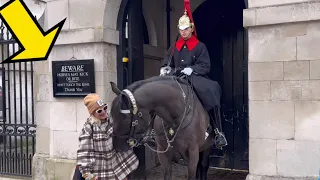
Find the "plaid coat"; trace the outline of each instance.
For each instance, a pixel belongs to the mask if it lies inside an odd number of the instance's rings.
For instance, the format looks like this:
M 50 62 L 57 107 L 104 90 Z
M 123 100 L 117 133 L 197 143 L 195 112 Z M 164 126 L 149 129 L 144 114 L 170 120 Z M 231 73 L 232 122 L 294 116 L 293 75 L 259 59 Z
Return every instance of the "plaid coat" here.
M 109 120 L 100 124 L 96 122 L 91 122 L 89 119 L 84 125 L 79 138 L 79 148 L 77 152 L 77 162 L 79 166 L 80 172 L 83 174 L 87 173 L 91 173 L 98 176 L 98 180 L 120 180 L 124 179 L 124 178 L 138 167 L 139 162 L 136 156 L 132 150 L 125 152 L 116 152 L 113 148 L 112 138 L 111 136 L 113 129 L 112 124 Z

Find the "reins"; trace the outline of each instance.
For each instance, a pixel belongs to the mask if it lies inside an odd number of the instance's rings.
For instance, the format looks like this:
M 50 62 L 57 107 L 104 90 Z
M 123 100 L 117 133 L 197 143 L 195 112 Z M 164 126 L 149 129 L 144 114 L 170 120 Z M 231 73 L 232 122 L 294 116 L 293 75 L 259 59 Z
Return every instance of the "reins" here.
M 192 97 L 186 95 L 183 89 L 178 81 L 176 77 L 172 76 L 173 80 L 177 83 L 181 91 L 182 91 L 182 95 L 185 102 L 185 106 L 184 111 L 181 116 L 178 117 L 174 120 L 173 120 L 169 126 L 171 126 L 179 119 L 181 118 L 181 122 L 180 122 L 178 127 L 171 140 L 170 139 L 166 130 L 169 127 L 165 127 L 164 122 L 162 119 L 163 130 L 160 132 L 164 131 L 165 137 L 167 142 L 167 146 L 165 150 L 162 151 L 153 149 L 146 141 L 144 144 L 144 145 L 148 147 L 151 151 L 158 153 L 164 153 L 168 151 L 171 146 L 171 148 L 173 147 L 172 144 L 177 136 L 179 131 L 189 126 L 193 120 L 194 113 L 194 109 L 192 112 L 192 115 L 191 120 L 185 127 L 181 129 L 182 125 L 185 121 L 186 117 L 188 114 L 189 110 L 192 110 L 192 107 L 194 107 L 195 102 L 194 97 L 193 88 L 191 83 L 190 88 L 189 90 L 188 86 L 187 84 L 188 95 L 190 95 L 190 90 L 191 92 Z M 189 104 L 189 100 L 193 99 L 193 105 L 191 106 L 187 104 Z M 189 81 L 189 79 L 186 75 L 186 81 Z M 170 127 L 169 134 L 170 132 L 170 131 L 172 127 Z M 191 82 L 193 81 L 191 80 L 190 80 Z
M 124 113 L 131 114 L 131 125 L 129 134 L 124 135 L 120 135 L 112 134 L 119 138 L 128 138 L 128 142 L 129 146 L 134 147 L 141 145 L 148 147 L 152 151 L 159 153 L 164 153 L 168 151 L 170 147 L 173 147 L 172 144 L 180 131 L 185 128 L 188 127 L 193 120 L 194 112 L 192 111 L 192 107 L 195 103 L 194 98 L 194 94 L 192 90 L 192 85 L 190 88 L 188 77 L 186 77 L 186 81 L 187 81 L 186 85 L 187 95 L 178 80 L 179 77 L 172 76 L 172 80 L 177 84 L 181 92 L 185 107 L 184 106 L 183 112 L 166 126 L 165 126 L 163 118 L 162 123 L 163 128 L 161 132 L 160 130 L 158 137 L 164 130 L 164 135 L 166 139 L 167 143 L 167 147 L 164 151 L 160 151 L 156 150 L 149 145 L 150 137 L 155 137 L 155 132 L 152 126 L 153 126 L 156 114 L 150 120 L 146 129 L 141 132 L 135 132 L 136 126 L 140 122 L 137 120 L 142 118 L 142 114 L 139 109 L 137 105 L 134 97 L 132 92 L 126 89 L 121 93 L 125 93 L 129 101 L 129 106 L 132 106 L 132 109 L 124 110 L 120 110 Z M 185 121 L 186 117 L 191 110 L 192 112 L 192 116 L 189 123 L 182 127 Z M 179 119 L 180 121 L 176 130 L 174 130 L 173 126 Z M 194 101 L 191 107 L 190 103 L 192 99 Z M 174 137 L 170 138 L 169 134 Z
M 182 125 L 185 121 L 186 117 L 187 114 L 188 116 L 188 110 L 191 110 L 191 106 L 189 105 L 188 107 L 189 101 L 190 100 L 191 100 L 190 96 L 187 97 L 183 89 L 180 84 L 174 76 L 171 78 L 177 83 L 179 87 L 182 92 L 182 95 L 185 103 L 185 107 L 183 112 L 181 116 L 178 117 L 174 120 L 172 122 L 169 126 L 172 126 L 178 119 L 181 119 L 181 121 L 175 133 L 173 131 L 174 134 L 174 136 L 170 139 L 168 136 L 168 132 L 165 130 L 169 127 L 165 127 L 163 119 L 162 120 L 162 124 L 165 137 L 167 142 L 167 146 L 165 150 L 162 151 L 153 149 L 149 144 L 145 143 L 143 144 L 146 146 L 152 151 L 158 153 L 164 153 L 168 151 L 171 146 L 171 148 L 173 147 L 172 144 L 177 136 L 179 131 L 181 130 Z M 191 118 L 191 122 L 184 127 L 185 128 L 192 122 L 193 118 Z M 172 132 L 172 127 L 170 127 L 169 134 L 171 130 Z M 189 90 L 188 87 L 187 90 Z M 188 94 L 189 96 L 189 93 Z M 193 93 L 192 94 L 193 96 Z

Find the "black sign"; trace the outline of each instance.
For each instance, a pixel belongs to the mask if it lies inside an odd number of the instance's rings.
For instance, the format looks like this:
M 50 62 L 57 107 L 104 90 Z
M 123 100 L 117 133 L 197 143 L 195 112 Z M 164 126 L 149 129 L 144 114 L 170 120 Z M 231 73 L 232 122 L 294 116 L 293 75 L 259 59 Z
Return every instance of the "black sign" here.
M 90 93 L 95 93 L 94 61 L 92 60 L 67 60 L 65 61 L 52 61 L 52 66 L 53 88 L 53 97 L 81 97 L 85 96 Z

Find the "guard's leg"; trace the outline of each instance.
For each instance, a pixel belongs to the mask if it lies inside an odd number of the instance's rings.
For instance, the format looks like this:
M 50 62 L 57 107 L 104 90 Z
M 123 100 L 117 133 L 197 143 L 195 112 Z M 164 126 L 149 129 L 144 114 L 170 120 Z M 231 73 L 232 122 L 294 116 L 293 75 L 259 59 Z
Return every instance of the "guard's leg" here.
M 221 122 L 220 109 L 217 107 L 216 107 L 209 111 L 210 117 L 210 123 L 213 128 L 213 135 L 215 138 L 215 143 L 217 148 L 222 149 L 222 147 L 227 146 L 227 144 L 228 144 L 225 136 L 222 131 L 222 126 Z

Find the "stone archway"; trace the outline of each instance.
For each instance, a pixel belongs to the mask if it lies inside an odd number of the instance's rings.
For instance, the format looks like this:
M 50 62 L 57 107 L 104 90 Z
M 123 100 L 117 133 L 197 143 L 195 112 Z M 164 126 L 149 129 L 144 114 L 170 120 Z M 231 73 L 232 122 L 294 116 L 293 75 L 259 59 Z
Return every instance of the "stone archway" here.
M 107 0 L 106 2 L 103 19 L 103 27 L 115 30 L 119 29 L 118 28 L 118 15 L 123 13 L 119 13 L 120 7 L 124 5 L 125 6 L 126 4 L 127 3 L 122 1 L 129 1 L 127 0 Z

